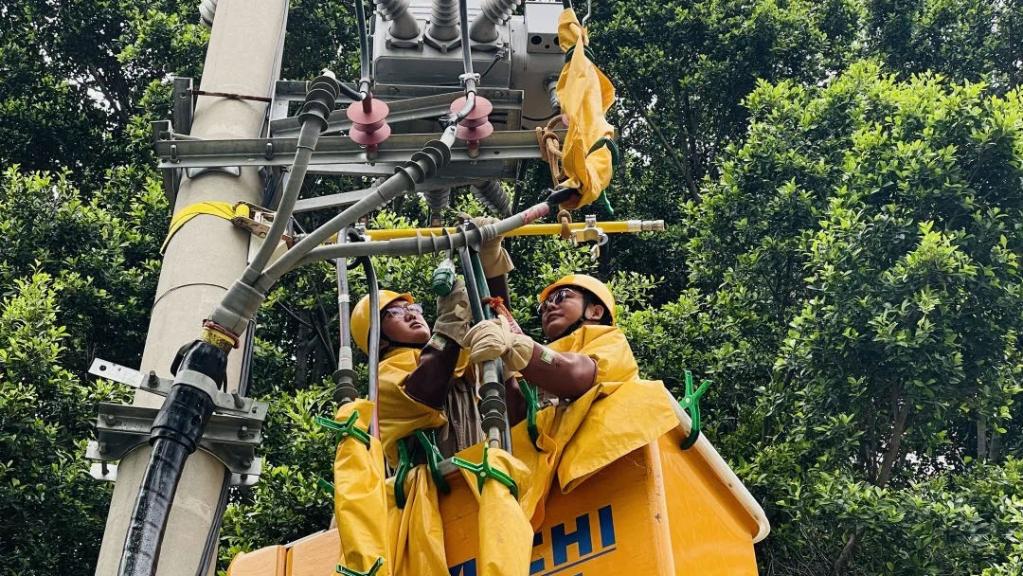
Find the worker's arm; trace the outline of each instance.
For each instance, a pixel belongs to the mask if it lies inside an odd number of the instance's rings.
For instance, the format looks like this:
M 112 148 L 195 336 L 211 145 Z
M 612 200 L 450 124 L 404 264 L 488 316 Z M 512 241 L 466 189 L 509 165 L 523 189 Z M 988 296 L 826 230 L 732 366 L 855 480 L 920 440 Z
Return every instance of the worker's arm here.
M 514 426 L 525 418 L 526 410 L 526 401 L 520 389 L 518 380 L 513 377 L 506 380 L 505 385 L 505 393 L 509 425 Z
M 445 400 L 449 392 L 451 380 L 459 357 L 460 348 L 456 343 L 436 334 L 433 339 L 443 338 L 446 342 L 442 351 L 432 342 L 425 347 L 421 353 L 418 366 L 408 376 L 405 383 L 405 392 L 414 399 L 422 403 L 439 410 L 444 408 Z
M 575 353 L 559 353 L 542 346 L 534 344 L 531 357 L 526 365 L 520 372 L 528 381 L 559 397 L 573 399 L 582 395 L 594 385 L 597 373 L 597 363 L 587 355 Z

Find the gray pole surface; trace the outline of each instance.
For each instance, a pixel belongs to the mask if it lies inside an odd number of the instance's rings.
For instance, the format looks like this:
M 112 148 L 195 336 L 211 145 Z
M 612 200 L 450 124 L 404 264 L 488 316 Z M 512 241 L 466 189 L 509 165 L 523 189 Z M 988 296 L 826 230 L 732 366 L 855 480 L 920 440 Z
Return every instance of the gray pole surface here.
M 249 234 L 216 216 L 200 215 L 180 229 L 166 249 L 141 366 L 143 372 L 154 370 L 166 377 L 177 349 L 199 337 L 202 323 L 246 267 Z M 270 97 L 279 74 L 287 11 L 287 0 L 219 0 L 200 86 L 202 91 Z M 194 576 L 199 566 L 207 534 L 214 519 L 225 470 L 220 462 L 200 449 L 189 458 L 179 485 L 163 542 L 158 572 L 159 576 Z M 131 513 L 151 451 L 147 445 L 121 460 L 101 548 L 96 574 L 103 576 L 116 574 Z M 196 106 L 191 134 L 203 138 L 260 138 L 267 104 L 263 102 L 200 96 Z M 182 181 L 174 207 L 175 214 L 188 205 L 208 201 L 260 203 L 262 184 L 256 168 L 242 168 L 240 178 L 216 171 Z M 231 354 L 227 372 L 229 390 L 237 390 L 241 368 L 241 352 Z M 140 391 L 133 402 L 137 405 L 159 407 L 163 397 Z

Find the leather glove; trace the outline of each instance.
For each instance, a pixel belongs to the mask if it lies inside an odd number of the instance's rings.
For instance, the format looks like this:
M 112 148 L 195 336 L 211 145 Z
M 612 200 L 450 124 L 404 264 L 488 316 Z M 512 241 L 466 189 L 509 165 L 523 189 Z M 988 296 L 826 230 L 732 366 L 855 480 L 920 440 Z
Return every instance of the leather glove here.
M 471 328 L 466 336 L 466 346 L 470 351 L 470 362 L 477 363 L 502 358 L 507 375 L 515 372 L 519 372 L 527 366 L 532 357 L 534 343 L 532 339 L 525 335 L 513 333 L 508 322 L 505 318 L 481 322 Z
M 511 332 L 506 329 L 507 319 L 497 319 L 481 321 L 471 328 L 466 335 L 465 340 L 466 347 L 470 352 L 469 357 L 470 363 L 479 363 L 497 359 L 507 351 L 511 344 L 510 338 Z
M 437 297 L 437 317 L 433 326 L 433 333 L 442 335 L 464 347 L 464 343 L 471 319 L 470 305 L 464 281 L 460 278 L 456 278 L 451 291 L 447 296 Z
M 479 249 L 480 259 L 486 278 L 492 278 L 506 274 L 514 269 L 514 265 L 506 249 L 502 247 L 503 236 L 498 235 L 493 239 L 483 242 Z M 474 218 L 470 221 L 478 228 L 498 222 L 497 218 L 483 216 Z
M 535 343 L 528 335 L 512 333 L 509 329 L 510 340 L 510 344 L 504 354 L 502 355 L 505 371 L 509 373 L 519 373 L 528 365 L 532 358 Z

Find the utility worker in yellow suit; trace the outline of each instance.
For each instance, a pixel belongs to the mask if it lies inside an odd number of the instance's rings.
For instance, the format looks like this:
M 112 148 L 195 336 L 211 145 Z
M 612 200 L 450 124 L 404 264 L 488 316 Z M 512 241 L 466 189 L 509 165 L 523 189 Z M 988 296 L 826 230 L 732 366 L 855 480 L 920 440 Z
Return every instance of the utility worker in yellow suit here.
M 395 499 L 391 512 L 391 573 L 397 575 L 446 574 L 447 570 L 437 492 L 438 485 L 424 464 L 434 447 L 442 458 L 482 441 L 483 435 L 477 405 L 475 374 L 462 347 L 465 334 L 471 324 L 471 313 L 464 283 L 458 278 L 449 295 L 437 299 L 437 317 L 431 329 L 411 294 L 381 289 L 378 302 L 381 326 L 377 408 L 381 443 L 386 457 L 392 468 L 400 468 L 403 457 L 414 465 L 403 483 L 388 492 Z M 492 295 L 507 297 L 506 273 L 515 267 L 498 237 L 480 246 L 480 258 Z M 368 351 L 370 307 L 367 295 L 359 301 L 353 310 L 351 322 L 353 340 L 364 352 Z
M 652 442 L 679 424 L 672 405 L 674 401 L 661 382 L 641 379 L 629 342 L 616 324 L 617 316 L 614 297 L 606 285 L 591 276 L 575 273 L 561 278 L 540 291 L 538 311 L 544 336 L 551 343 L 544 345 L 523 334 L 513 332 L 506 321 L 492 320 L 478 323 L 466 334 L 465 343 L 473 363 L 502 358 L 506 371 L 519 374 L 530 383 L 567 401 L 541 411 L 536 417 L 540 434 L 534 447 L 520 425 L 513 430 L 514 455 L 530 469 L 532 476 L 530 487 L 518 500 L 535 529 L 542 520 L 544 500 L 556 473 L 562 492 L 569 492 L 591 475 L 628 453 Z

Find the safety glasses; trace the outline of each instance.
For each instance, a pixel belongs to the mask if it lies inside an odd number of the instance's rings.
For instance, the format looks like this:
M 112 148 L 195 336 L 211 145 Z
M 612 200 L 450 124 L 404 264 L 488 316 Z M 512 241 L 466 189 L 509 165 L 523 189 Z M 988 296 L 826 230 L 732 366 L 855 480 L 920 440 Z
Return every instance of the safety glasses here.
M 421 305 L 413 303 L 405 306 L 397 305 L 387 307 L 382 311 L 382 315 L 385 317 L 389 316 L 398 318 L 403 317 L 410 312 L 421 317 L 423 314 L 423 309 Z
M 580 294 L 579 292 L 567 287 L 563 287 L 551 293 L 537 308 L 537 313 L 541 318 L 549 306 L 561 304 L 564 300 L 574 294 Z

